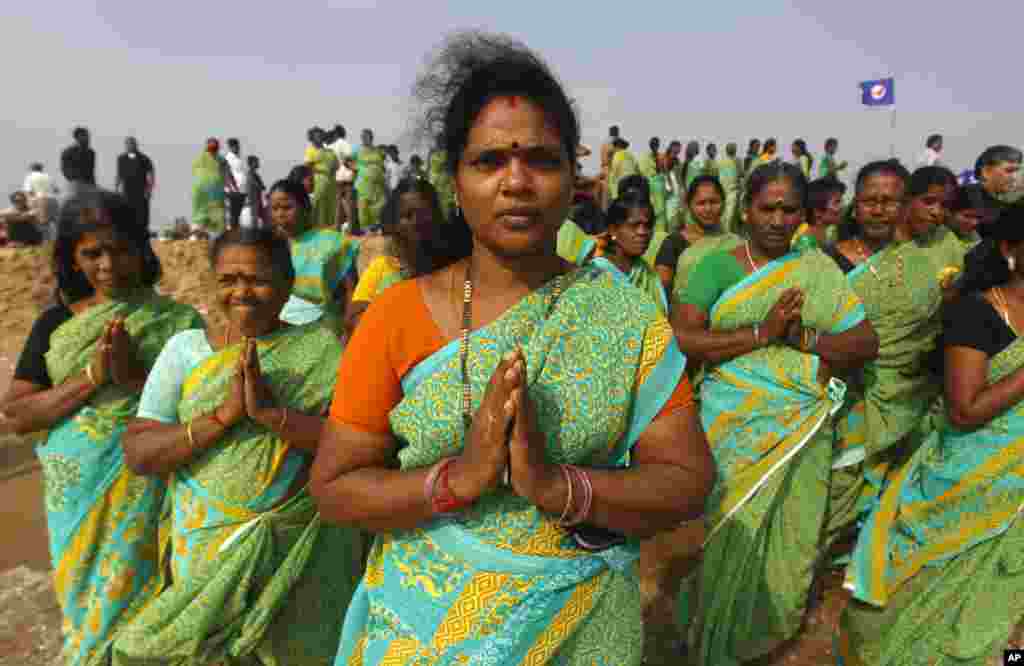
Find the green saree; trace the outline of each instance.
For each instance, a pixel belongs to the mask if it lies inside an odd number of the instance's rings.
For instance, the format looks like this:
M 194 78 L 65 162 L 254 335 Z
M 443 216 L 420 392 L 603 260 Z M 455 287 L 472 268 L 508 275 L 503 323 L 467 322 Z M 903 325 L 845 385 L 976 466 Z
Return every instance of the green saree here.
M 113 647 L 114 666 L 229 664 L 233 665 L 329 664 L 336 650 L 342 617 L 361 570 L 362 539 L 355 530 L 324 526 L 314 503 L 303 484 L 308 457 L 262 426 L 246 420 L 228 430 L 222 441 L 173 473 L 169 480 L 170 523 L 161 543 L 161 565 L 165 581 L 158 595 L 121 631 Z M 261 369 L 279 404 L 304 413 L 321 414 L 331 400 L 341 348 L 336 336 L 322 327 L 314 324 L 285 328 L 258 341 Z M 210 412 L 225 398 L 242 347 L 238 343 L 214 353 L 191 371 L 182 388 L 177 420 L 183 423 Z
M 157 583 L 157 528 L 166 485 L 162 480 L 138 476 L 124 464 L 121 437 L 125 424 L 134 414 L 140 397 L 114 385 L 107 385 L 96 392 L 86 405 L 51 429 L 45 443 L 37 449 L 43 473 L 50 551 L 54 570 L 54 586 L 63 616 L 63 663 L 80 666 L 107 664 L 109 644 L 119 629 L 155 594 Z M 105 327 L 114 318 L 124 318 L 127 330 L 136 345 L 138 359 L 150 368 L 167 340 L 179 331 L 204 326 L 196 310 L 144 289 L 130 299 L 94 305 L 61 325 L 52 335 L 46 361 L 49 375 L 56 386 L 81 373 L 92 360 Z
M 381 212 L 386 202 L 386 181 L 385 158 L 383 151 L 376 147 L 363 145 L 358 149 L 357 158 L 357 178 L 355 186 L 357 194 L 357 203 L 359 223 L 362 229 L 371 229 L 379 225 Z
M 449 220 L 454 208 L 455 195 L 452 180 L 447 168 L 447 155 L 446 151 L 437 150 L 430 153 L 427 179 L 435 189 L 437 193 L 445 220 Z
M 1002 660 L 1012 628 L 1024 617 L 1024 527 L 1020 514 L 1024 504 L 1024 402 L 1020 402 L 985 425 L 970 431 L 958 430 L 943 420 L 887 487 L 861 532 L 844 584 L 855 596 L 841 617 L 837 646 L 840 666 L 918 666 L 980 666 L 1012 662 Z M 1024 368 L 1024 342 L 1019 339 L 990 359 L 987 384 L 993 384 Z
M 224 230 L 226 209 L 225 204 L 225 190 L 224 167 L 220 157 L 205 151 L 194 162 L 192 168 L 192 211 L 191 224 L 195 227 L 200 227 L 211 233 L 219 233 Z
M 337 666 L 401 664 L 548 664 L 556 666 L 639 666 L 642 655 L 641 605 L 636 568 L 638 544 L 632 542 L 593 554 L 576 547 L 556 516 L 548 515 L 504 488 L 484 497 L 456 520 L 439 519 L 416 528 L 378 535 L 366 573 L 346 618 Z M 602 467 L 623 467 L 637 439 L 664 406 L 683 375 L 684 360 L 667 321 L 653 304 L 622 287 L 619 279 L 594 266 L 584 266 L 567 275 L 562 293 L 548 315 L 554 284 L 549 283 L 513 306 L 500 318 L 471 334 L 468 370 L 475 410 L 502 354 L 520 345 L 526 354 L 526 381 L 552 461 Z M 414 366 L 402 379 L 403 399 L 390 413 L 391 429 L 401 445 L 398 456 L 402 469 L 421 469 L 462 450 L 460 343 L 456 340 Z
M 313 226 L 317 228 L 334 230 L 336 226 L 337 204 L 337 194 L 336 175 L 340 164 L 334 151 L 326 147 L 314 148 L 308 149 L 306 161 L 314 173 L 314 191 L 312 195 L 313 210 L 312 215 Z
M 679 257 L 673 281 L 671 298 L 672 302 L 680 302 L 685 292 L 690 273 L 706 256 L 719 251 L 731 251 L 742 243 L 743 239 L 732 233 L 725 232 L 717 234 L 708 235 L 688 247 Z
M 731 666 L 763 656 L 796 634 L 802 623 L 815 567 L 821 555 L 821 537 L 828 501 L 829 476 L 832 453 L 830 420 L 843 401 L 846 386 L 835 378 L 825 387 L 818 381 L 819 357 L 774 344 L 710 368 L 701 385 L 701 417 L 718 469 L 718 483 L 706 505 L 707 538 L 697 584 L 696 611 L 690 631 L 690 652 L 700 666 Z M 831 258 L 814 249 L 803 253 L 792 253 L 770 263 L 727 290 L 709 312 L 711 330 L 731 330 L 762 322 L 783 291 L 797 286 L 806 296 L 802 312 L 803 324 L 834 335 L 849 330 L 864 321 L 864 309 Z
M 930 420 L 926 418 L 941 390 L 941 382 L 931 376 L 924 362 L 941 330 L 942 276 L 945 271 L 962 269 L 965 248 L 953 234 L 943 227 L 921 239 L 887 246 L 848 274 L 847 279 L 864 304 L 868 318 L 879 337 L 879 357 L 847 380 L 851 397 L 837 419 L 833 483 L 828 532 L 835 537 L 852 526 L 882 490 L 887 477 L 928 433 Z

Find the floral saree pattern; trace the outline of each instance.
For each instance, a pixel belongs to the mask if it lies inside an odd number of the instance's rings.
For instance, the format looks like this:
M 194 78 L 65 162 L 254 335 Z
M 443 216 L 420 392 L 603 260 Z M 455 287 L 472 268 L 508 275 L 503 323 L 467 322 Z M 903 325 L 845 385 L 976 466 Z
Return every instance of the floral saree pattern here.
M 147 664 L 328 664 L 335 653 L 343 614 L 360 571 L 361 538 L 356 531 L 323 525 L 303 482 L 307 456 L 264 427 L 247 420 L 230 429 L 222 441 L 170 475 L 169 484 L 170 524 L 161 542 L 161 566 L 165 581 L 158 595 L 121 631 L 113 647 L 114 664 L 135 666 Z M 260 340 L 258 347 L 262 371 L 279 404 L 304 413 L 322 413 L 332 396 L 341 345 L 333 334 L 317 324 L 287 328 Z M 237 344 L 220 350 L 192 371 L 183 386 L 178 411 L 182 423 L 212 411 L 225 397 L 242 348 Z
M 556 520 L 505 489 L 483 497 L 457 521 L 438 520 L 417 529 L 380 534 L 346 620 L 337 664 L 594 664 L 639 665 L 643 643 L 636 567 L 638 543 L 630 543 L 595 554 L 578 549 Z M 521 344 L 526 357 L 527 381 L 552 461 L 610 468 L 626 466 L 630 449 L 670 396 L 683 375 L 685 364 L 669 325 L 652 302 L 638 298 L 614 276 L 589 265 L 574 271 L 548 317 L 552 282 L 530 295 L 497 320 L 470 335 L 469 373 L 475 409 L 502 354 Z M 459 345 L 455 340 L 416 366 L 403 379 L 404 398 L 390 414 L 391 428 L 401 444 L 398 458 L 403 469 L 421 468 L 459 452 L 463 445 Z
M 45 503 L 56 592 L 64 618 L 63 662 L 77 666 L 105 663 L 110 642 L 118 629 L 154 594 L 157 582 L 157 531 L 165 487 L 162 481 L 136 475 L 124 464 L 121 440 L 125 422 L 134 415 L 139 398 L 116 385 L 108 385 L 98 390 L 86 405 L 54 427 L 37 451 L 43 470 Z M 116 317 L 124 318 L 127 330 L 136 344 L 139 360 L 151 367 L 163 344 L 178 331 L 202 326 L 202 320 L 194 310 L 146 290 L 135 294 L 132 299 L 95 305 L 64 323 L 53 333 L 46 359 L 49 374 L 56 386 L 82 371 L 91 360 L 107 323 Z

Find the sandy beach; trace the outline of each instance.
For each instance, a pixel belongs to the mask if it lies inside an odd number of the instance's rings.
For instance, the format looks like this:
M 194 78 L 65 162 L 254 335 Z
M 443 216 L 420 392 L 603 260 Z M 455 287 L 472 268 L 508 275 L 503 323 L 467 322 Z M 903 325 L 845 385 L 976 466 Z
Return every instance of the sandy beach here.
M 23 666 L 53 663 L 59 649 L 59 613 L 49 582 L 45 515 L 42 506 L 42 483 L 32 450 L 33 443 L 23 438 L 0 439 L 0 522 L 6 535 L 0 554 L 0 666 Z M 673 617 L 678 580 L 694 563 L 688 552 L 701 537 L 701 525 L 695 524 L 645 543 L 641 563 L 648 635 L 647 664 L 668 666 L 681 663 Z M 0 387 L 5 391 L 22 345 L 38 313 L 52 300 L 54 284 L 47 248 L 33 249 L 0 249 L 0 318 Z M 165 271 L 158 288 L 163 293 L 196 307 L 214 329 L 224 323 L 212 302 L 215 284 L 206 259 L 207 243 L 200 241 L 153 241 Z M 826 577 L 824 602 L 809 616 L 807 630 L 799 641 L 764 664 L 820 665 L 832 663 L 831 648 L 832 630 L 846 600 L 838 575 Z

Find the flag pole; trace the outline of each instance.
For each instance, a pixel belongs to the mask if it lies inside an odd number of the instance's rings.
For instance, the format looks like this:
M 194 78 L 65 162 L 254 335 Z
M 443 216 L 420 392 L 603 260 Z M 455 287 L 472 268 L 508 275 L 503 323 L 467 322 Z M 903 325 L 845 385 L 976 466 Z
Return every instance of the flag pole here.
M 895 158 L 896 130 L 896 108 L 894 103 L 890 110 L 890 158 Z

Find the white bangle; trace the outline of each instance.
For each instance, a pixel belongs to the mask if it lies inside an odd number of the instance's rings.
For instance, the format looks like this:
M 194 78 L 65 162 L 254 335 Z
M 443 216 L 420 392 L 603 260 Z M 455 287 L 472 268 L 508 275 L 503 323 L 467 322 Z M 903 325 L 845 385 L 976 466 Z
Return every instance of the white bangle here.
M 755 323 L 753 326 L 754 341 L 755 347 L 760 347 L 760 325 Z

